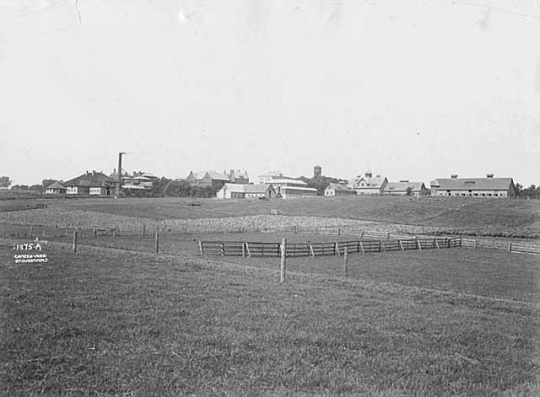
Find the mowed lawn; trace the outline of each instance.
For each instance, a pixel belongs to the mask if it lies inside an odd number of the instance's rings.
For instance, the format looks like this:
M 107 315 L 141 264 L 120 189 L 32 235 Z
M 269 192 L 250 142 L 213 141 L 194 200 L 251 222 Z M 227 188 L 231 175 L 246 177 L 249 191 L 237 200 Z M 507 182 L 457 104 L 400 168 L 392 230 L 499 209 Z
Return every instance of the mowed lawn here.
M 50 251 L 48 264 L 14 264 L 12 249 L 0 250 L 1 347 L 0 364 L 0 396 L 175 396 L 182 395 L 275 396 L 352 395 L 379 396 L 505 396 L 538 395 L 540 391 L 536 377 L 540 368 L 538 331 L 540 324 L 537 304 L 498 300 L 382 283 L 312 274 L 290 273 L 286 284 L 280 284 L 275 271 L 186 256 L 178 258 L 105 250 L 84 254 Z

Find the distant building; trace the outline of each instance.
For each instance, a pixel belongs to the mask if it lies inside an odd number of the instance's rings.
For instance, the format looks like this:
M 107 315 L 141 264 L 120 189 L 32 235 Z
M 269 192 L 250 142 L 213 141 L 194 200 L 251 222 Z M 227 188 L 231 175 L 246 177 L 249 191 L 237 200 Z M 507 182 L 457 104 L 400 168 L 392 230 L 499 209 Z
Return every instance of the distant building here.
M 198 172 L 191 172 L 186 179 L 190 184 L 191 186 L 195 186 L 203 188 L 209 187 L 217 191 L 222 188 L 225 183 L 229 183 L 230 179 L 228 175 L 220 173 L 213 171 L 202 171 Z
M 476 197 L 484 197 L 511 198 L 515 197 L 515 186 L 512 178 L 495 178 L 493 174 L 487 174 L 485 178 L 459 178 L 455 174 L 448 178 L 438 178 L 430 183 L 431 191 L 431 196 L 453 196 Z
M 296 179 L 286 177 L 282 177 L 273 179 L 270 183 L 276 191 L 276 195 L 285 199 L 290 198 L 297 198 L 312 197 L 317 196 L 317 189 L 308 187 L 306 182 Z
M 378 195 L 383 194 L 384 189 L 388 181 L 386 177 L 381 177 L 379 174 L 373 177 L 372 172 L 368 170 L 363 176 L 358 176 L 350 181 L 348 186 L 354 190 L 355 190 L 358 195 Z
M 261 198 L 270 199 L 276 197 L 276 192 L 272 186 L 267 184 L 240 184 L 226 183 L 217 193 L 217 198 L 220 199 L 263 199 Z
M 109 196 L 113 192 L 116 181 L 101 172 L 92 171 L 91 173 L 87 171 L 86 173 L 79 176 L 68 181 L 63 184 L 67 188 L 66 194 L 81 195 L 88 195 Z
M 275 179 L 282 178 L 283 174 L 279 171 L 270 171 L 266 173 L 258 176 L 259 183 L 261 184 L 265 184 L 269 183 L 273 180 Z
M 125 172 L 122 177 L 122 189 L 139 190 L 148 190 L 152 189 L 153 179 L 160 179 L 151 173 L 139 171 L 134 171 L 132 174 Z M 113 173 L 108 176 L 116 181 L 118 180 L 118 174 L 115 168 Z
M 232 168 L 227 174 L 224 170 L 224 175 L 228 175 L 230 184 L 231 183 L 242 184 L 249 184 L 249 177 L 247 171 L 233 170 Z
M 54 182 L 54 183 L 47 187 L 45 193 L 48 194 L 66 194 L 68 189 L 58 182 Z
M 309 188 L 306 182 L 301 180 L 284 176 L 280 171 L 271 171 L 267 173 L 259 176 L 260 183 L 272 185 L 276 192 L 276 197 L 287 198 L 296 198 L 317 196 L 317 190 L 313 188 Z
M 429 194 L 430 190 L 426 188 L 425 184 L 422 182 L 410 182 L 407 180 L 403 180 L 399 182 L 391 182 L 387 183 L 383 191 L 383 195 L 409 195 L 417 197 Z
M 316 165 L 315 167 L 314 165 L 314 172 L 313 177 L 316 178 L 321 177 L 322 175 L 322 167 L 320 165 Z
M 326 188 L 324 192 L 324 196 L 327 197 L 344 196 L 357 195 L 357 192 L 345 184 L 341 183 L 330 183 L 328 187 Z
M 191 171 L 190 174 L 185 178 L 191 186 L 206 187 L 210 187 L 217 190 L 222 188 L 226 183 L 249 184 L 249 178 L 247 171 L 233 170 L 231 169 L 229 173 L 226 172 L 220 173 L 213 171 L 205 171 L 195 172 Z

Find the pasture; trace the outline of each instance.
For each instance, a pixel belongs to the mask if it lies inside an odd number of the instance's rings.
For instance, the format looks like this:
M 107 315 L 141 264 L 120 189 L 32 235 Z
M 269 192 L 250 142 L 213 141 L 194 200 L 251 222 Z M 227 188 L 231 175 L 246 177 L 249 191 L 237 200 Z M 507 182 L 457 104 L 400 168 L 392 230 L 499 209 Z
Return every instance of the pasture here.
M 279 284 L 277 272 L 267 267 L 249 267 L 189 256 L 160 256 L 103 249 L 77 255 L 58 249 L 49 250 L 50 262 L 42 265 L 10 264 L 11 251 L 7 248 L 1 252 L 0 287 L 4 319 L 2 323 L 0 392 L 5 395 L 85 396 L 268 395 L 456 396 L 535 395 L 540 390 L 536 378 L 538 370 L 538 308 L 530 303 L 495 299 L 359 279 L 348 279 L 321 274 L 291 273 L 288 284 Z
M 540 200 L 514 200 L 449 197 L 384 197 L 355 196 L 331 198 L 319 197 L 303 200 L 229 200 L 174 198 L 128 199 L 116 200 L 112 198 L 98 199 L 91 198 L 79 199 L 67 199 L 35 200 L 60 209 L 99 213 L 157 221 L 179 219 L 217 218 L 254 215 L 268 215 L 273 210 L 285 216 L 311 216 L 335 219 L 348 219 L 393 224 L 421 226 L 428 230 L 439 229 L 446 231 L 475 233 L 479 235 L 489 235 L 496 234 L 504 236 L 540 237 Z
M 331 226 L 414 232 L 454 227 L 470 231 L 476 224 L 458 213 L 464 209 L 484 220 L 491 229 L 501 225 L 513 234 L 536 233 L 538 209 L 536 202 L 511 200 L 467 201 L 461 199 L 431 200 L 359 197 L 331 199 L 231 202 L 199 200 L 158 199 L 47 200 L 47 208 L 0 212 L 0 347 L 0 395 L 91 396 L 263 395 L 268 396 L 540 396 L 540 270 L 538 257 L 484 249 L 453 248 L 348 255 L 347 276 L 340 256 L 287 258 L 287 283 L 279 283 L 280 258 L 200 257 L 196 239 L 279 242 L 285 236 L 288 242 L 348 241 L 352 236 L 296 234 L 290 231 L 298 225 L 313 232 Z M 31 240 L 30 231 L 44 240 L 48 263 L 13 263 L 13 244 Z M 71 252 L 72 227 L 84 227 L 77 255 Z M 159 255 L 154 255 L 154 230 L 162 230 Z M 115 237 L 90 232 L 100 227 L 119 230 Z M 256 231 L 286 225 L 288 232 L 268 233 Z M 505 210 L 503 219 L 494 215 Z M 274 208 L 280 215 L 269 215 Z

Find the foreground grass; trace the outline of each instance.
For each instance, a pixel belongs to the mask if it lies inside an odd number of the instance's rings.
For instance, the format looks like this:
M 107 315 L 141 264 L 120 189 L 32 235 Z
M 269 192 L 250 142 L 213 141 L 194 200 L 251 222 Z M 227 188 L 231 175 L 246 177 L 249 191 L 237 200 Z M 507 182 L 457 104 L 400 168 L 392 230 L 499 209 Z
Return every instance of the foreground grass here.
M 17 396 L 188 395 L 297 395 L 454 396 L 533 395 L 538 390 L 535 375 L 539 370 L 537 329 L 539 322 L 537 306 L 527 304 L 436 293 L 396 286 L 295 274 L 283 285 L 277 283 L 275 272 L 194 259 L 178 260 L 123 253 L 84 255 L 50 252 L 50 263 L 41 266 L 12 264 L 11 251 L 0 252 L 1 345 L 0 366 L 0 394 Z

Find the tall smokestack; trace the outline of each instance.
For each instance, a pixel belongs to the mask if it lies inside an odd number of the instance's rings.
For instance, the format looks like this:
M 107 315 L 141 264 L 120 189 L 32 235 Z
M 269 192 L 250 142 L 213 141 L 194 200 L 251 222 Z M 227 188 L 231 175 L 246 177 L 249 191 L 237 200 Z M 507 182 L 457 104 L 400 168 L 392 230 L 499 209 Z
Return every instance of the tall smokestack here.
M 118 181 L 116 189 L 116 196 L 119 197 L 122 183 L 122 155 L 126 153 L 124 152 L 119 152 L 118 161 Z

